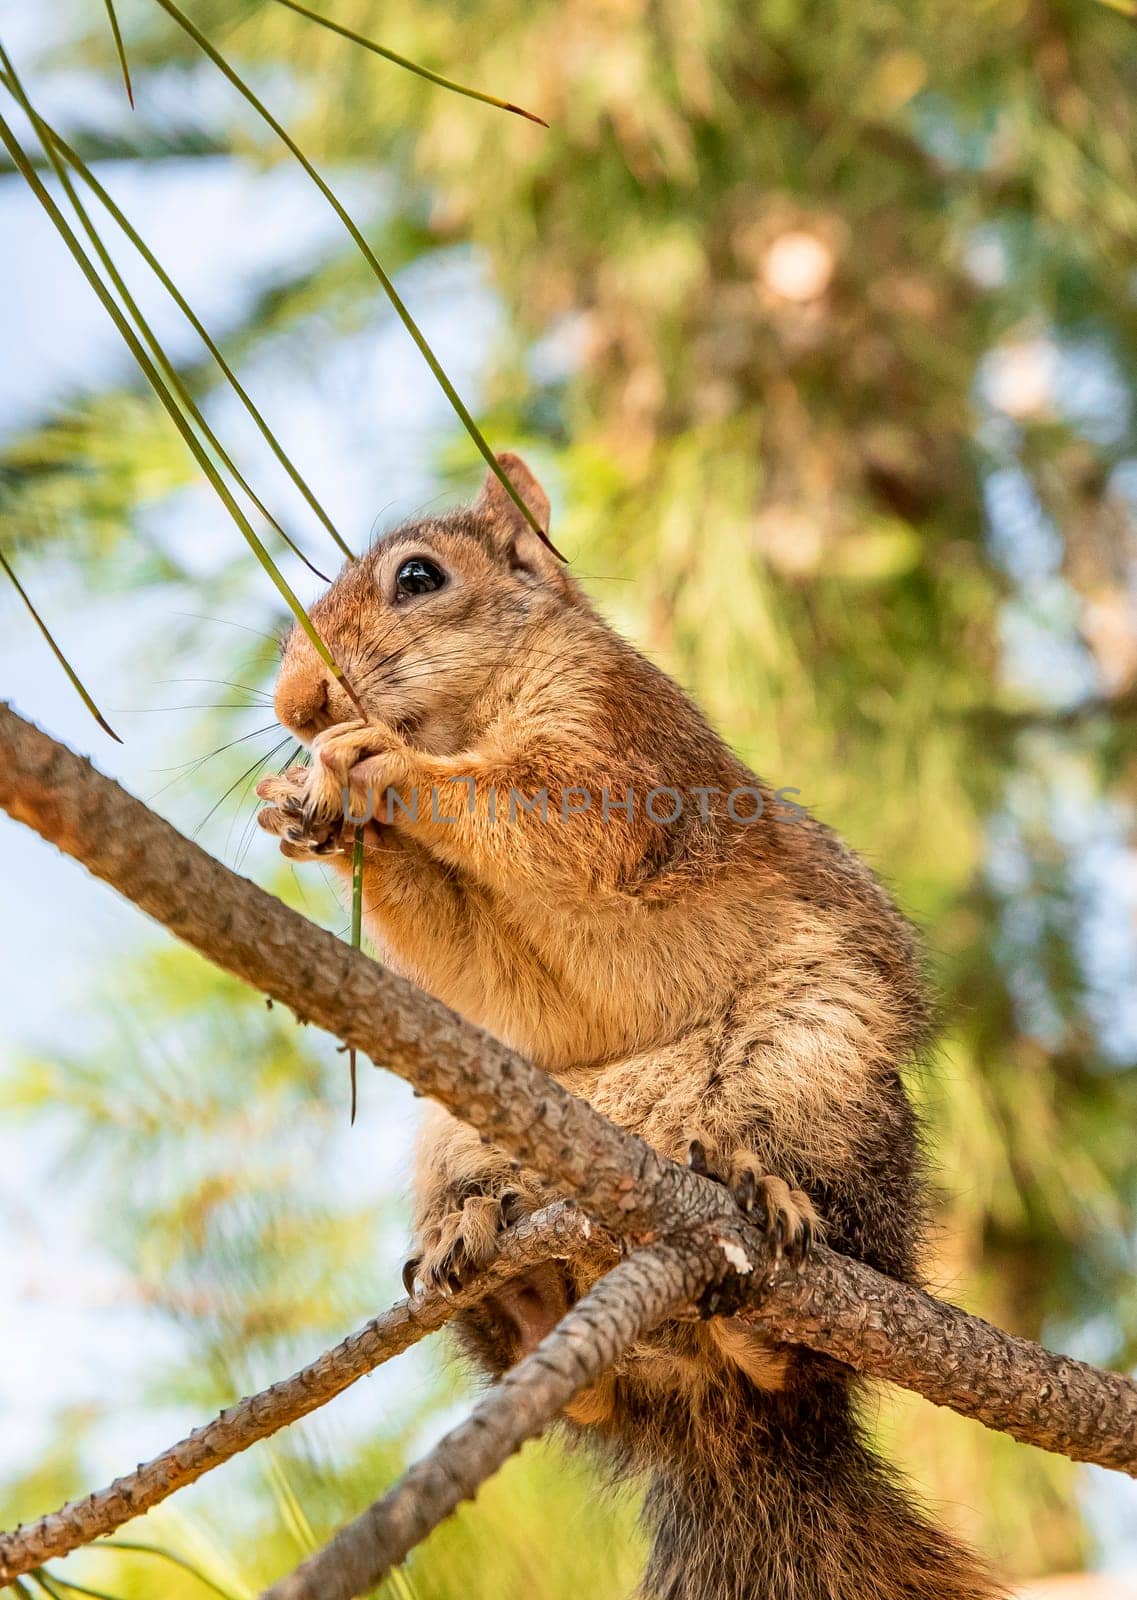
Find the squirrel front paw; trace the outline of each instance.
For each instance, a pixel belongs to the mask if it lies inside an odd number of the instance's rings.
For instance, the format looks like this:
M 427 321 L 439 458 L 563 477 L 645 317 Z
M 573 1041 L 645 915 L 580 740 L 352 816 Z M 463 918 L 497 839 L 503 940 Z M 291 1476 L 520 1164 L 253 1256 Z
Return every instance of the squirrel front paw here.
M 430 1289 L 449 1294 L 463 1287 L 496 1257 L 500 1234 L 525 1214 L 515 1191 L 507 1191 L 499 1197 L 475 1196 L 467 1199 L 460 1209 L 448 1213 L 424 1232 L 419 1253 L 406 1261 L 402 1273 L 404 1285 L 410 1295 Z
M 292 860 L 303 860 L 346 852 L 352 847 L 355 826 L 382 822 L 381 803 L 387 787 L 401 775 L 403 743 L 394 731 L 384 725 L 357 721 L 326 729 L 313 740 L 311 765 L 290 767 L 282 774 L 263 779 L 257 786 L 257 794 L 266 804 L 257 815 L 260 828 L 281 838 L 281 852 Z
M 717 1170 L 708 1155 L 706 1139 L 695 1136 L 687 1142 L 686 1162 L 690 1169 L 725 1184 L 742 1213 L 767 1235 L 777 1256 L 784 1255 L 799 1266 L 816 1240 L 824 1239 L 825 1225 L 807 1195 L 799 1189 L 792 1188 L 781 1178 L 764 1172 L 756 1157 L 745 1149 L 736 1150 L 724 1164 L 725 1170 Z
M 335 822 L 383 819 L 386 789 L 398 785 L 405 772 L 409 748 L 399 734 L 384 724 L 358 721 L 335 726 L 317 735 L 312 745 L 313 758 L 302 803 L 302 817 L 306 827 L 317 828 Z
M 311 769 L 306 766 L 290 766 L 285 772 L 262 779 L 255 788 L 258 796 L 264 803 L 257 815 L 258 825 L 265 831 L 280 838 L 282 855 L 300 861 L 333 855 L 346 849 L 347 828 L 342 816 L 316 817 L 305 807 L 311 780 Z

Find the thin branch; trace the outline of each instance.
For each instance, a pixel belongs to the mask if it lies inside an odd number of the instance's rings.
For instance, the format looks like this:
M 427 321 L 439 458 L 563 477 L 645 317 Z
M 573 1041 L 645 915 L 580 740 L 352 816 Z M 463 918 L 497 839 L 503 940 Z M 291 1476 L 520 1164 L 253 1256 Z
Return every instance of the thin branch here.
M 819 1246 L 806 1273 L 771 1258 L 765 1240 L 753 1251 L 753 1231 L 742 1224 L 728 1231 L 704 1225 L 640 1250 L 607 1275 L 528 1358 L 507 1374 L 464 1424 L 454 1430 L 393 1488 L 298 1569 L 264 1593 L 261 1600 L 352 1600 L 369 1592 L 524 1443 L 553 1421 L 573 1394 L 612 1365 L 633 1341 L 665 1319 L 697 1307 L 705 1314 L 738 1314 L 772 1341 L 806 1345 L 879 1378 L 885 1377 L 1025 1442 L 1137 1474 L 1137 1387 L 1118 1376 L 1057 1356 Z
M 106 1487 L 0 1538 L 0 1586 L 81 1546 L 104 1537 L 227 1460 L 323 1406 L 360 1379 L 480 1301 L 498 1285 L 539 1262 L 567 1256 L 605 1267 L 614 1259 L 614 1244 L 573 1205 L 557 1204 L 524 1220 L 503 1236 L 501 1254 L 476 1281 L 449 1296 L 434 1291 L 397 1303 L 291 1376 L 228 1407 L 208 1423 Z
M 265 1592 L 261 1600 L 348 1600 L 371 1591 L 381 1578 L 529 1439 L 543 1431 L 574 1395 L 612 1365 L 630 1344 L 699 1296 L 708 1277 L 704 1241 L 692 1235 L 683 1240 L 646 1247 L 605 1275 L 526 1359 L 506 1373 L 468 1417 L 407 1473 L 397 1486 L 352 1522 L 292 1574 Z
M 803 1345 L 838 1359 L 869 1378 L 887 1380 L 1027 1444 L 1137 1477 L 1137 1384 L 1122 1376 L 1052 1352 L 1032 1341 L 1016 1337 L 955 1306 L 883 1276 L 867 1266 L 822 1247 L 814 1250 L 803 1273 L 781 1266 L 763 1284 L 761 1260 L 755 1259 L 755 1275 L 733 1280 L 714 1309 L 725 1315 L 740 1301 L 757 1307 L 745 1316 L 770 1339 Z

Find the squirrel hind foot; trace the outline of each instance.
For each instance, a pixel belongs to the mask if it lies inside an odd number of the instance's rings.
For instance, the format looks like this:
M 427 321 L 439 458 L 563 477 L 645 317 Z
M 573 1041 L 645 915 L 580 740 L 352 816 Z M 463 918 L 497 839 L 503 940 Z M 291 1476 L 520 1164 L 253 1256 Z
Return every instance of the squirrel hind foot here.
M 472 1196 L 458 1209 L 447 1213 L 423 1235 L 419 1254 L 405 1262 L 402 1282 L 412 1296 L 421 1289 L 450 1294 L 466 1285 L 496 1257 L 500 1234 L 512 1219 L 509 1205 L 511 1193 L 497 1198 L 490 1196 Z
M 800 1189 L 792 1188 L 780 1177 L 765 1172 L 757 1157 L 747 1149 L 737 1149 L 728 1157 L 717 1161 L 710 1152 L 714 1147 L 708 1136 L 698 1129 L 686 1141 L 686 1163 L 691 1170 L 724 1185 L 743 1214 L 767 1234 L 778 1257 L 784 1254 L 798 1266 L 806 1258 L 814 1242 L 825 1238 L 825 1225 L 808 1196 Z

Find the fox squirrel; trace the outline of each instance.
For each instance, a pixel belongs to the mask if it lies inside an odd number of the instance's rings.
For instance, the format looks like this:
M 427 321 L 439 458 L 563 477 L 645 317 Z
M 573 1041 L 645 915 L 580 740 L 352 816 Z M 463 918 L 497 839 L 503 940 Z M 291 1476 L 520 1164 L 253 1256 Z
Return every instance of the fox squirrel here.
M 913 933 L 868 869 L 831 831 L 749 772 L 674 682 L 614 633 L 491 472 L 474 507 L 396 528 L 342 574 L 310 613 L 369 715 L 366 723 L 299 628 L 287 640 L 274 702 L 280 721 L 313 750 L 313 763 L 262 781 L 260 822 L 292 860 L 327 859 L 348 874 L 354 824 L 365 826 L 364 905 L 369 930 L 390 964 L 667 1154 L 720 1178 L 787 1252 L 804 1254 L 813 1235 L 905 1282 L 918 1281 L 923 1195 L 917 1128 L 900 1073 L 926 1042 L 929 1017 Z M 986 1600 L 1001 1592 L 976 1558 L 927 1521 L 859 1435 L 852 1373 L 812 1352 L 771 1345 L 731 1318 L 666 1325 L 569 1406 L 569 1425 L 588 1432 L 621 1470 L 649 1473 L 644 1514 L 653 1540 L 643 1594 L 659 1600 Z M 522 1170 L 443 1110 L 427 1109 L 414 1184 L 418 1253 L 405 1270 L 409 1284 L 457 1285 L 492 1259 L 501 1228 L 557 1197 L 540 1175 Z M 552 1262 L 506 1288 L 462 1322 L 464 1342 L 495 1373 L 532 1348 L 587 1285 Z M 549 500 L 519 457 L 499 461 L 542 529 L 548 530 Z

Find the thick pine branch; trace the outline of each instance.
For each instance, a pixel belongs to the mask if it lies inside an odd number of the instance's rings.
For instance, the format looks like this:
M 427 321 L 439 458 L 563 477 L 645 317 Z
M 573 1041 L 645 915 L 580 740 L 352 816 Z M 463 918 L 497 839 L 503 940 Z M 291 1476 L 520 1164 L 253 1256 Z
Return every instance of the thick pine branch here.
M 753 1253 L 753 1230 L 703 1224 L 637 1251 L 599 1284 L 529 1358 L 510 1371 L 464 1425 L 447 1435 L 427 1458 L 291 1575 L 265 1592 L 261 1600 L 352 1600 L 367 1593 L 523 1443 L 551 1423 L 573 1394 L 610 1365 L 648 1328 L 696 1306 L 739 1314 L 774 1340 L 809 1345 L 876 1377 L 885 1377 L 1025 1442 L 1137 1474 L 1137 1385 L 1013 1337 L 970 1315 L 820 1248 L 805 1273 L 771 1262 L 764 1240 Z M 643 1325 L 628 1310 L 629 1288 L 642 1295 L 635 1309 L 652 1319 Z M 599 1290 L 618 1283 L 620 1296 L 601 1300 Z M 723 1274 L 723 1257 L 734 1271 Z
M 619 1129 L 514 1052 L 416 988 L 225 867 L 116 784 L 0 702 L 0 806 L 74 858 L 211 961 L 290 1008 L 301 1021 L 315 1023 L 403 1078 L 576 1197 L 593 1217 L 624 1235 L 653 1235 L 659 1219 L 711 1220 L 723 1211 L 723 1193 L 716 1185 L 678 1167 L 638 1138 Z
M 1026 1442 L 1137 1475 L 1137 1386 L 1119 1376 L 1058 1357 L 820 1247 L 802 1275 L 771 1261 L 765 1240 L 732 1211 L 721 1188 L 671 1162 L 636 1137 L 620 1129 L 501 1044 L 228 870 L 81 759 L 0 704 L 0 805 L 71 855 L 209 959 L 395 1071 L 574 1197 L 589 1214 L 637 1246 L 697 1228 L 705 1248 L 703 1278 L 718 1310 L 741 1311 L 751 1301 L 770 1336 L 833 1354 L 867 1375 L 889 1379 Z
M 869 1378 L 888 1380 L 1021 1442 L 1137 1477 L 1137 1385 L 1125 1377 L 1049 1351 L 1037 1343 L 1009 1334 L 978 1317 L 822 1247 L 816 1248 L 802 1273 L 781 1267 L 763 1284 L 761 1257 L 755 1257 L 755 1276 L 727 1284 L 718 1308 L 728 1312 L 734 1302 L 757 1307 L 744 1317 L 772 1340 L 802 1345 L 840 1360 Z

